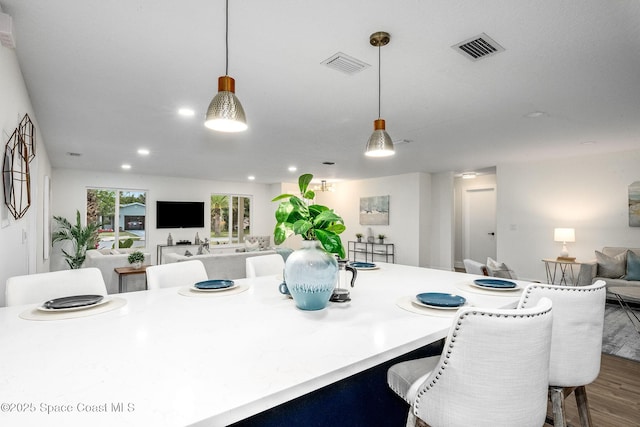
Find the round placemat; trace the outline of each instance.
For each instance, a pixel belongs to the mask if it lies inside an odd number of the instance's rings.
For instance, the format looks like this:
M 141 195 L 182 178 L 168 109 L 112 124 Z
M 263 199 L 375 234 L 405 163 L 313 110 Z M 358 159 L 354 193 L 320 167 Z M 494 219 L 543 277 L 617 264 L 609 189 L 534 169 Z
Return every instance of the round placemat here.
M 478 294 L 494 296 L 513 297 L 519 297 L 523 290 L 522 285 L 517 284 L 517 287 L 515 289 L 507 290 L 499 290 L 483 289 L 472 285 L 466 282 L 462 282 L 462 283 L 455 284 L 457 288 L 466 292 L 476 293 Z
M 243 292 L 249 289 L 249 284 L 240 284 L 226 290 L 212 291 L 196 291 L 189 287 L 183 287 L 178 290 L 178 294 L 189 297 L 196 297 L 209 298 L 226 296 L 238 294 Z
M 426 307 L 421 306 L 415 303 L 414 304 L 415 296 L 405 296 L 400 298 L 396 301 L 396 305 L 404 310 L 419 314 L 424 315 L 439 317 L 453 317 L 456 313 L 458 309 L 437 309 Z M 467 303 L 462 307 L 467 307 L 470 305 Z
M 110 301 L 94 307 L 87 307 L 86 309 L 82 309 L 70 311 L 62 311 L 58 312 L 52 311 L 46 311 L 38 310 L 37 307 L 33 307 L 20 313 L 19 317 L 26 320 L 35 320 L 40 321 L 59 320 L 77 318 L 90 316 L 118 309 L 128 304 L 126 299 L 115 297 L 107 297 Z

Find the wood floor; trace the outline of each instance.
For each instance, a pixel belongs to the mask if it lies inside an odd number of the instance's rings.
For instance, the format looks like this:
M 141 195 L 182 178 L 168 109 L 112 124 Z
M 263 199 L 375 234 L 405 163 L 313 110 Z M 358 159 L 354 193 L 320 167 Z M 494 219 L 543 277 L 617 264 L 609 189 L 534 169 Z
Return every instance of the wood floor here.
M 640 427 L 640 363 L 632 360 L 606 354 L 602 355 L 601 369 L 598 379 L 593 383 L 587 386 L 587 394 L 594 427 Z M 573 394 L 565 400 L 568 422 L 569 426 L 580 426 L 575 400 Z

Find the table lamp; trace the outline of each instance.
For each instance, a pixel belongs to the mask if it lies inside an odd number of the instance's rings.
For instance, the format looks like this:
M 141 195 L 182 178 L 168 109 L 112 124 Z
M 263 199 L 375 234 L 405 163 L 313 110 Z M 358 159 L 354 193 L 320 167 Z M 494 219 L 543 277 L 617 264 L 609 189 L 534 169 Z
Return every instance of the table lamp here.
M 575 258 L 570 259 L 568 250 L 566 244 L 568 242 L 575 242 L 575 228 L 554 228 L 554 241 L 563 243 L 562 250 L 558 259 L 575 260 Z

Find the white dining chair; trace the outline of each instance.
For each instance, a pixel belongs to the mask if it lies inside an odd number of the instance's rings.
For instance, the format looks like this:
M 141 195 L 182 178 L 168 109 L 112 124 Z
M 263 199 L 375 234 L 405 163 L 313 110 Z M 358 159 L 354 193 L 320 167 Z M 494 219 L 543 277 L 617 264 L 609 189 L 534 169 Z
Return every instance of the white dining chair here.
M 107 290 L 101 273 L 98 268 L 83 268 L 10 277 L 6 282 L 5 298 L 7 306 L 41 303 L 51 299 L 69 296 L 82 295 L 107 295 Z
M 274 254 L 264 255 L 246 258 L 246 277 L 249 278 L 271 275 L 281 275 L 283 271 L 285 263 L 283 258 L 279 253 Z
M 172 287 L 191 286 L 197 282 L 209 280 L 203 263 L 198 260 L 189 260 L 191 261 L 178 262 L 163 264 L 147 267 L 146 272 L 148 290 Z
M 389 387 L 411 406 L 406 426 L 422 425 L 426 422 L 429 426 L 458 426 L 491 427 L 500 426 L 539 427 L 544 424 L 547 406 L 547 395 L 552 319 L 552 302 L 544 298 L 534 307 L 526 309 L 494 309 L 467 307 L 458 310 L 445 342 L 443 353 L 439 356 L 417 359 L 395 364 L 388 370 L 387 379 Z
M 465 273 L 472 274 L 488 276 L 488 270 L 486 265 L 471 259 L 464 259 L 463 262 L 465 269 Z
M 549 397 L 551 401 L 555 426 L 566 426 L 564 399 L 573 392 L 575 396 L 581 424 L 584 427 L 592 425 L 585 385 L 589 384 L 595 380 L 599 374 L 600 368 L 606 294 L 606 283 L 600 280 L 589 286 L 569 286 L 538 284 L 531 284 L 526 287 L 519 303 L 518 308 L 526 308 L 536 305 L 541 298 L 551 299 L 553 303 L 553 331 L 551 349 L 549 377 Z

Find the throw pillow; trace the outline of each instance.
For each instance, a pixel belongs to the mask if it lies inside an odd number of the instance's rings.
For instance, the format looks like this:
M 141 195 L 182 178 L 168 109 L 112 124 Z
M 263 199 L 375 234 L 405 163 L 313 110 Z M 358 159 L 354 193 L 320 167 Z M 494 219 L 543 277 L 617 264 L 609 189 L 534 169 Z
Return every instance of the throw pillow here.
M 514 280 L 518 278 L 512 270 L 511 270 L 503 263 L 498 262 L 490 257 L 488 257 L 486 264 L 489 271 L 490 276 L 501 278 L 510 279 Z
M 629 280 L 640 281 L 640 256 L 633 252 L 632 250 L 627 251 L 626 268 L 626 274 L 624 279 Z
M 625 274 L 626 264 L 626 257 L 627 259 L 626 251 L 613 257 L 606 255 L 599 251 L 595 251 L 598 266 L 597 267 L 597 276 L 600 277 L 618 279 L 622 278 Z

